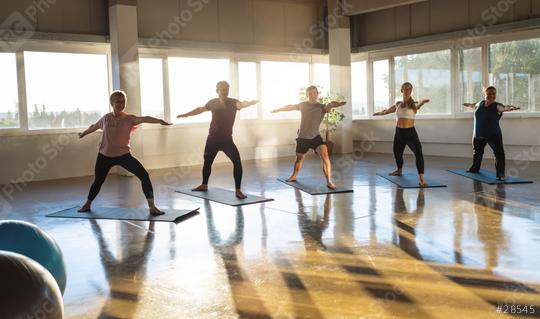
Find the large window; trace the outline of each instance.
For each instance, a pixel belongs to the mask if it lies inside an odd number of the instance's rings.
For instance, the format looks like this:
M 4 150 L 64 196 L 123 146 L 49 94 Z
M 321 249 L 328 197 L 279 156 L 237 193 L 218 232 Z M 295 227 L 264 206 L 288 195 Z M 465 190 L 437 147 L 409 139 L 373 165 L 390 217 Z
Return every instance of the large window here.
M 299 103 L 301 96 L 301 90 L 309 85 L 309 64 L 298 62 L 285 62 L 263 61 L 261 63 L 263 118 L 268 119 L 283 119 L 300 118 L 299 112 L 289 112 L 271 113 L 271 110 L 286 105 Z
M 87 126 L 94 123 L 105 113 L 109 110 L 108 96 L 109 90 L 107 56 L 103 54 L 81 54 L 37 52 L 24 52 L 28 117 L 28 125 L 30 129 L 73 128 Z
M 239 95 L 238 99 L 241 101 L 245 101 L 254 100 L 258 99 L 257 80 L 257 62 L 238 62 L 239 88 Z M 240 115 L 241 119 L 256 119 L 258 112 L 258 105 L 254 105 L 247 108 L 241 110 Z
M 208 122 L 211 117 L 210 111 L 196 116 L 182 119 L 176 119 L 176 115 L 186 113 L 197 107 L 204 106 L 210 99 L 217 98 L 216 89 L 217 82 L 222 81 L 228 81 L 230 84 L 230 61 L 227 59 L 211 59 L 189 58 L 172 57 L 168 59 L 169 73 L 169 84 L 171 112 L 171 118 L 175 123 L 204 122 Z
M 324 94 L 330 91 L 330 68 L 329 64 L 317 63 L 315 64 L 314 65 L 314 82 L 313 84 L 319 87 L 321 92 L 319 93 Z M 340 92 L 336 92 L 334 93 L 338 93 Z
M 361 61 L 359 62 L 353 62 L 351 65 L 351 76 L 352 98 L 352 107 L 353 117 L 367 116 L 367 104 L 368 100 L 367 95 L 367 65 L 365 61 Z
M 16 128 L 20 127 L 19 116 L 17 78 L 16 55 L 11 53 L 0 53 L 0 86 L 1 90 L 0 99 L 0 129 L 11 128 Z
M 498 43 L 490 45 L 490 61 L 489 65 L 490 75 L 490 83 L 497 88 L 497 100 L 502 103 L 509 104 L 521 107 L 523 111 L 540 111 L 540 39 L 530 39 L 532 40 L 515 41 L 502 43 Z
M 413 96 L 416 100 L 427 99 L 432 101 L 422 109 L 422 114 L 451 114 L 451 63 L 450 59 L 451 55 L 451 50 L 445 50 L 432 52 L 395 57 L 395 95 L 398 100 L 402 100 L 401 85 L 405 82 L 410 82 L 414 87 Z
M 483 98 L 482 89 L 482 48 L 473 48 L 469 49 L 459 50 L 459 93 L 460 99 L 459 103 L 461 111 L 467 111 L 472 112 L 471 108 L 463 107 L 463 103 L 475 103 L 479 101 Z
M 373 95 L 374 111 L 377 112 L 387 108 L 390 106 L 390 93 L 389 60 L 381 60 L 373 62 Z
M 163 60 L 160 58 L 139 58 L 140 70 L 141 103 L 141 115 L 148 116 L 152 116 L 163 119 L 164 117 L 164 97 L 163 74 Z

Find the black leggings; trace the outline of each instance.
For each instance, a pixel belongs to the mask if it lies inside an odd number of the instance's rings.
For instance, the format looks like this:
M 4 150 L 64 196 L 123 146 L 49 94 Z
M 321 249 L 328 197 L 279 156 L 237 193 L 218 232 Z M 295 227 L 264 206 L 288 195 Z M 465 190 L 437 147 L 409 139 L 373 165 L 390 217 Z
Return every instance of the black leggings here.
M 207 185 L 211 174 L 211 168 L 213 163 L 216 156 L 219 151 L 223 151 L 226 155 L 233 163 L 234 166 L 233 171 L 236 189 L 240 189 L 242 177 L 243 173 L 242 166 L 240 155 L 238 150 L 232 139 L 223 141 L 219 141 L 208 139 L 207 140 L 204 152 L 203 180 L 203 184 Z
M 497 177 L 505 176 L 505 153 L 504 151 L 502 134 L 498 134 L 487 138 L 473 138 L 473 147 L 474 153 L 473 160 L 473 164 L 469 170 L 469 171 L 474 172 L 479 172 L 481 165 L 486 144 L 489 144 L 493 151 L 495 156 L 495 161 L 496 171 Z
M 108 157 L 99 153 L 96 160 L 95 171 L 95 179 L 90 189 L 88 197 L 89 200 L 94 200 L 106 178 L 109 171 L 113 166 L 118 165 L 137 176 L 141 182 L 143 191 L 147 199 L 154 199 L 153 188 L 148 173 L 140 162 L 129 153 L 118 157 Z
M 424 160 L 422 151 L 422 147 L 418 136 L 416 131 L 414 127 L 408 128 L 402 128 L 396 127 L 396 129 L 393 144 L 393 150 L 395 158 L 398 169 L 402 169 L 403 165 L 403 154 L 406 146 L 408 146 L 414 154 L 416 158 L 416 166 L 419 174 L 424 174 Z

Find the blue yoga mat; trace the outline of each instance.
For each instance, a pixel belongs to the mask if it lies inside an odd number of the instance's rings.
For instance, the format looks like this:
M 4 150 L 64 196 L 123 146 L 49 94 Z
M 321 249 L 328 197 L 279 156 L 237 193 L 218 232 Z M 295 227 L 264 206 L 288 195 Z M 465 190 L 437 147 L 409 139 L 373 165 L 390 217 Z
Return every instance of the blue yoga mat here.
M 491 185 L 500 184 L 517 184 L 532 183 L 534 182 L 529 180 L 508 176 L 507 175 L 507 179 L 504 181 L 497 180 L 496 173 L 489 171 L 484 170 L 480 170 L 479 173 L 471 173 L 466 170 L 460 169 L 458 170 L 448 170 L 449 172 L 469 178 L 478 181 Z
M 229 190 L 218 188 L 211 188 L 206 191 L 193 191 L 190 189 L 184 189 L 176 190 L 176 192 L 195 197 L 208 200 L 227 205 L 232 206 L 240 206 L 261 203 L 275 200 L 245 193 L 248 197 L 244 199 L 239 199 L 235 196 L 235 192 Z
M 377 175 L 397 185 L 402 188 L 430 188 L 446 187 L 448 186 L 437 181 L 427 177 L 425 179 L 427 185 L 423 187 L 419 186 L 419 180 L 418 175 L 414 174 L 402 174 L 402 176 L 391 176 L 386 173 L 377 173 Z
M 346 193 L 353 192 L 353 189 L 348 188 L 340 186 L 333 190 L 328 188 L 326 185 L 326 182 L 324 178 L 312 177 L 299 177 L 296 182 L 289 182 L 284 178 L 278 178 L 279 181 L 284 183 L 288 185 L 301 190 L 311 195 L 333 194 L 338 193 Z

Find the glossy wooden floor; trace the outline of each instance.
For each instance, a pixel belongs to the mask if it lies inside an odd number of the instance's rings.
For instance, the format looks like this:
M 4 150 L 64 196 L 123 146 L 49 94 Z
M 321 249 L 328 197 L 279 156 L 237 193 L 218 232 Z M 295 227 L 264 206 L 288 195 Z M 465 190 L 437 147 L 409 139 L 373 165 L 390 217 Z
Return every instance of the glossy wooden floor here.
M 4 206 L 1 218 L 26 220 L 41 226 L 57 240 L 63 251 L 67 265 L 68 283 L 64 297 L 66 318 L 466 318 L 503 318 L 512 316 L 497 313 L 497 305 L 534 306 L 534 315 L 528 307 L 528 317 L 540 317 L 540 165 L 536 163 L 508 163 L 520 176 L 534 180 L 534 184 L 498 186 L 489 186 L 446 172 L 445 169 L 466 168 L 470 162 L 465 159 L 427 157 L 427 174 L 448 184 L 447 188 L 402 190 L 374 174 L 394 169 L 392 155 L 372 154 L 365 156 L 333 157 L 335 170 L 341 182 L 354 186 L 354 193 L 312 197 L 275 180 L 290 173 L 292 158 L 244 163 L 244 185 L 247 192 L 273 198 L 273 202 L 236 208 L 208 202 L 172 192 L 175 186 L 196 185 L 200 180 L 200 167 L 155 171 L 151 172 L 159 206 L 179 209 L 201 207 L 199 214 L 178 224 L 116 221 L 98 221 L 46 218 L 47 213 L 83 202 L 91 182 L 91 177 L 32 183 L 16 194 L 15 199 Z M 95 204 L 106 206 L 144 206 L 144 200 L 138 179 L 110 175 Z M 232 168 L 228 163 L 214 166 L 211 185 L 232 187 Z M 319 162 L 312 156 L 301 171 L 305 176 L 320 174 Z M 409 171 L 414 173 L 412 158 L 405 158 Z M 484 166 L 492 170 L 493 160 L 485 160 Z

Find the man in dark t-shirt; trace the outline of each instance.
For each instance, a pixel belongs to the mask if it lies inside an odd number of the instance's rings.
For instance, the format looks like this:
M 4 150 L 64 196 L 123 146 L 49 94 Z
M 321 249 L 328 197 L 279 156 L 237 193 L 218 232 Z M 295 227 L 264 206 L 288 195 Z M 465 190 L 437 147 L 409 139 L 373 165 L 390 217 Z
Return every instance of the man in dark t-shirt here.
M 201 185 L 193 189 L 193 191 L 207 191 L 209 178 L 211 173 L 211 167 L 216 156 L 219 151 L 223 151 L 231 160 L 234 166 L 233 172 L 237 198 L 242 199 L 247 197 L 241 190 L 242 168 L 241 160 L 239 152 L 233 141 L 232 134 L 237 110 L 251 106 L 259 102 L 255 100 L 242 102 L 236 99 L 228 98 L 230 85 L 225 81 L 219 81 L 216 86 L 216 91 L 219 97 L 208 101 L 205 106 L 199 107 L 187 113 L 178 115 L 177 118 L 183 118 L 200 114 L 207 111 L 211 111 L 212 115 L 209 131 L 204 152 L 203 180 Z

